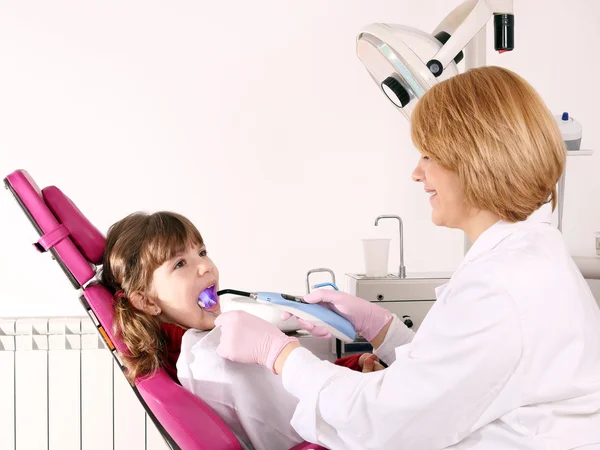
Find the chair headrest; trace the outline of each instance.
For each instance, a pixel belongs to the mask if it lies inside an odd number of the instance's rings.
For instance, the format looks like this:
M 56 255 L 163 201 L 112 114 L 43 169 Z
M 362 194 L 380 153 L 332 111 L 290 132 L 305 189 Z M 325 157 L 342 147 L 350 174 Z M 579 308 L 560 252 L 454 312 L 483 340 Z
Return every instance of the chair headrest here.
M 81 212 L 73 202 L 58 188 L 54 186 L 49 186 L 42 190 L 43 199 L 57 219 L 68 229 L 71 238 L 73 242 L 87 260 L 96 265 L 101 265 L 105 246 L 105 237 Z
M 11 192 L 40 236 L 39 241 L 33 244 L 39 252 L 52 251 L 56 260 L 76 289 L 81 287 L 96 275 L 93 266 L 102 261 L 102 254 L 104 247 L 104 236 L 94 227 L 89 222 L 64 194 L 55 188 L 44 188 L 45 195 L 32 178 L 25 170 L 16 170 L 4 179 L 5 185 Z

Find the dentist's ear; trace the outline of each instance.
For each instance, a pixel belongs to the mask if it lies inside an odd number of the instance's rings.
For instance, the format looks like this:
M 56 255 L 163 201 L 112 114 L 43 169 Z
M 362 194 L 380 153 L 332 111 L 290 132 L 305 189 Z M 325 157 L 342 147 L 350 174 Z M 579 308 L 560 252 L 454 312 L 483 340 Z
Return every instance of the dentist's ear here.
M 135 308 L 148 314 L 154 316 L 158 316 L 161 312 L 159 306 L 150 298 L 142 292 L 138 291 L 134 291 L 128 297 L 132 304 Z

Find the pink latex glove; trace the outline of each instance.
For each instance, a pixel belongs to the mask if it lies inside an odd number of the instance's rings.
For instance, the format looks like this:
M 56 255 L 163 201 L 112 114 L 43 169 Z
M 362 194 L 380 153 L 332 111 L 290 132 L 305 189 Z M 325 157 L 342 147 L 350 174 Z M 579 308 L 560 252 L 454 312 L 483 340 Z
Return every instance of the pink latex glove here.
M 219 315 L 215 321 L 215 326 L 222 328 L 220 343 L 216 350 L 218 355 L 226 359 L 237 362 L 264 365 L 275 374 L 274 367 L 275 361 L 285 346 L 291 342 L 299 342 L 296 338 L 287 336 L 272 324 L 260 318 L 243 311 L 231 311 Z
M 326 289 L 319 289 L 303 297 L 307 303 L 320 303 L 338 313 L 344 317 L 352 323 L 357 331 L 368 341 L 372 341 L 392 318 L 392 314 L 385 308 L 344 292 Z M 311 323 L 296 317 L 297 322 L 302 329 L 310 332 L 313 336 L 321 338 L 326 338 L 331 336 L 327 329 L 323 327 L 318 327 Z M 288 313 L 283 313 L 282 318 L 286 320 L 293 316 Z

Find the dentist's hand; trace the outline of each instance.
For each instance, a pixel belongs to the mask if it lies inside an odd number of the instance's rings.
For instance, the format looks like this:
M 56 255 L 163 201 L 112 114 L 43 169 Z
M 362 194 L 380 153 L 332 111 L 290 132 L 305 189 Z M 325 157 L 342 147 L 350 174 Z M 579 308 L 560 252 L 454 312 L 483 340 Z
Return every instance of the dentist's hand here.
M 375 339 L 390 322 L 393 316 L 389 311 L 382 307 L 344 292 L 326 289 L 319 289 L 303 297 L 305 302 L 313 304 L 319 303 L 333 310 L 351 322 L 355 328 L 364 338 L 373 343 Z M 328 330 L 323 327 L 317 327 L 313 324 L 302 319 L 296 318 L 299 326 L 303 329 L 310 332 L 316 337 L 330 337 Z M 290 313 L 284 313 L 281 318 L 286 319 L 292 317 Z M 384 332 L 381 342 L 385 336 Z
M 361 368 L 363 373 L 367 373 L 371 372 L 384 370 L 384 366 L 379 362 L 377 356 L 369 353 L 364 353 L 359 358 L 358 363 Z
M 231 311 L 219 315 L 215 321 L 215 325 L 221 328 L 221 339 L 216 351 L 222 357 L 236 362 L 263 365 L 275 373 L 275 361 L 285 347 L 291 343 L 299 346 L 297 338 L 287 336 L 272 324 L 260 318 L 243 311 Z

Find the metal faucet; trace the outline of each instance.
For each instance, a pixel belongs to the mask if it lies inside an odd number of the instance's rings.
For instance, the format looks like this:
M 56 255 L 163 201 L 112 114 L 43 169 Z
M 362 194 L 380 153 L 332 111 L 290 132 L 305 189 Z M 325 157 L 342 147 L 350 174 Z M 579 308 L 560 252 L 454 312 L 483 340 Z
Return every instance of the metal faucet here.
M 375 222 L 375 226 L 378 226 L 379 219 L 387 219 L 385 218 L 397 219 L 399 223 L 399 240 L 400 260 L 400 264 L 399 268 L 398 277 L 402 279 L 406 278 L 406 270 L 404 265 L 403 246 L 403 224 L 402 220 L 399 216 L 395 215 L 381 215 L 376 218 Z
M 308 295 L 311 291 L 311 286 L 310 288 L 309 278 L 312 273 L 322 272 L 326 272 L 330 274 L 332 279 L 333 284 L 336 285 L 336 282 L 335 273 L 331 270 L 327 268 L 316 268 L 308 271 L 306 275 L 306 287 L 307 293 Z

